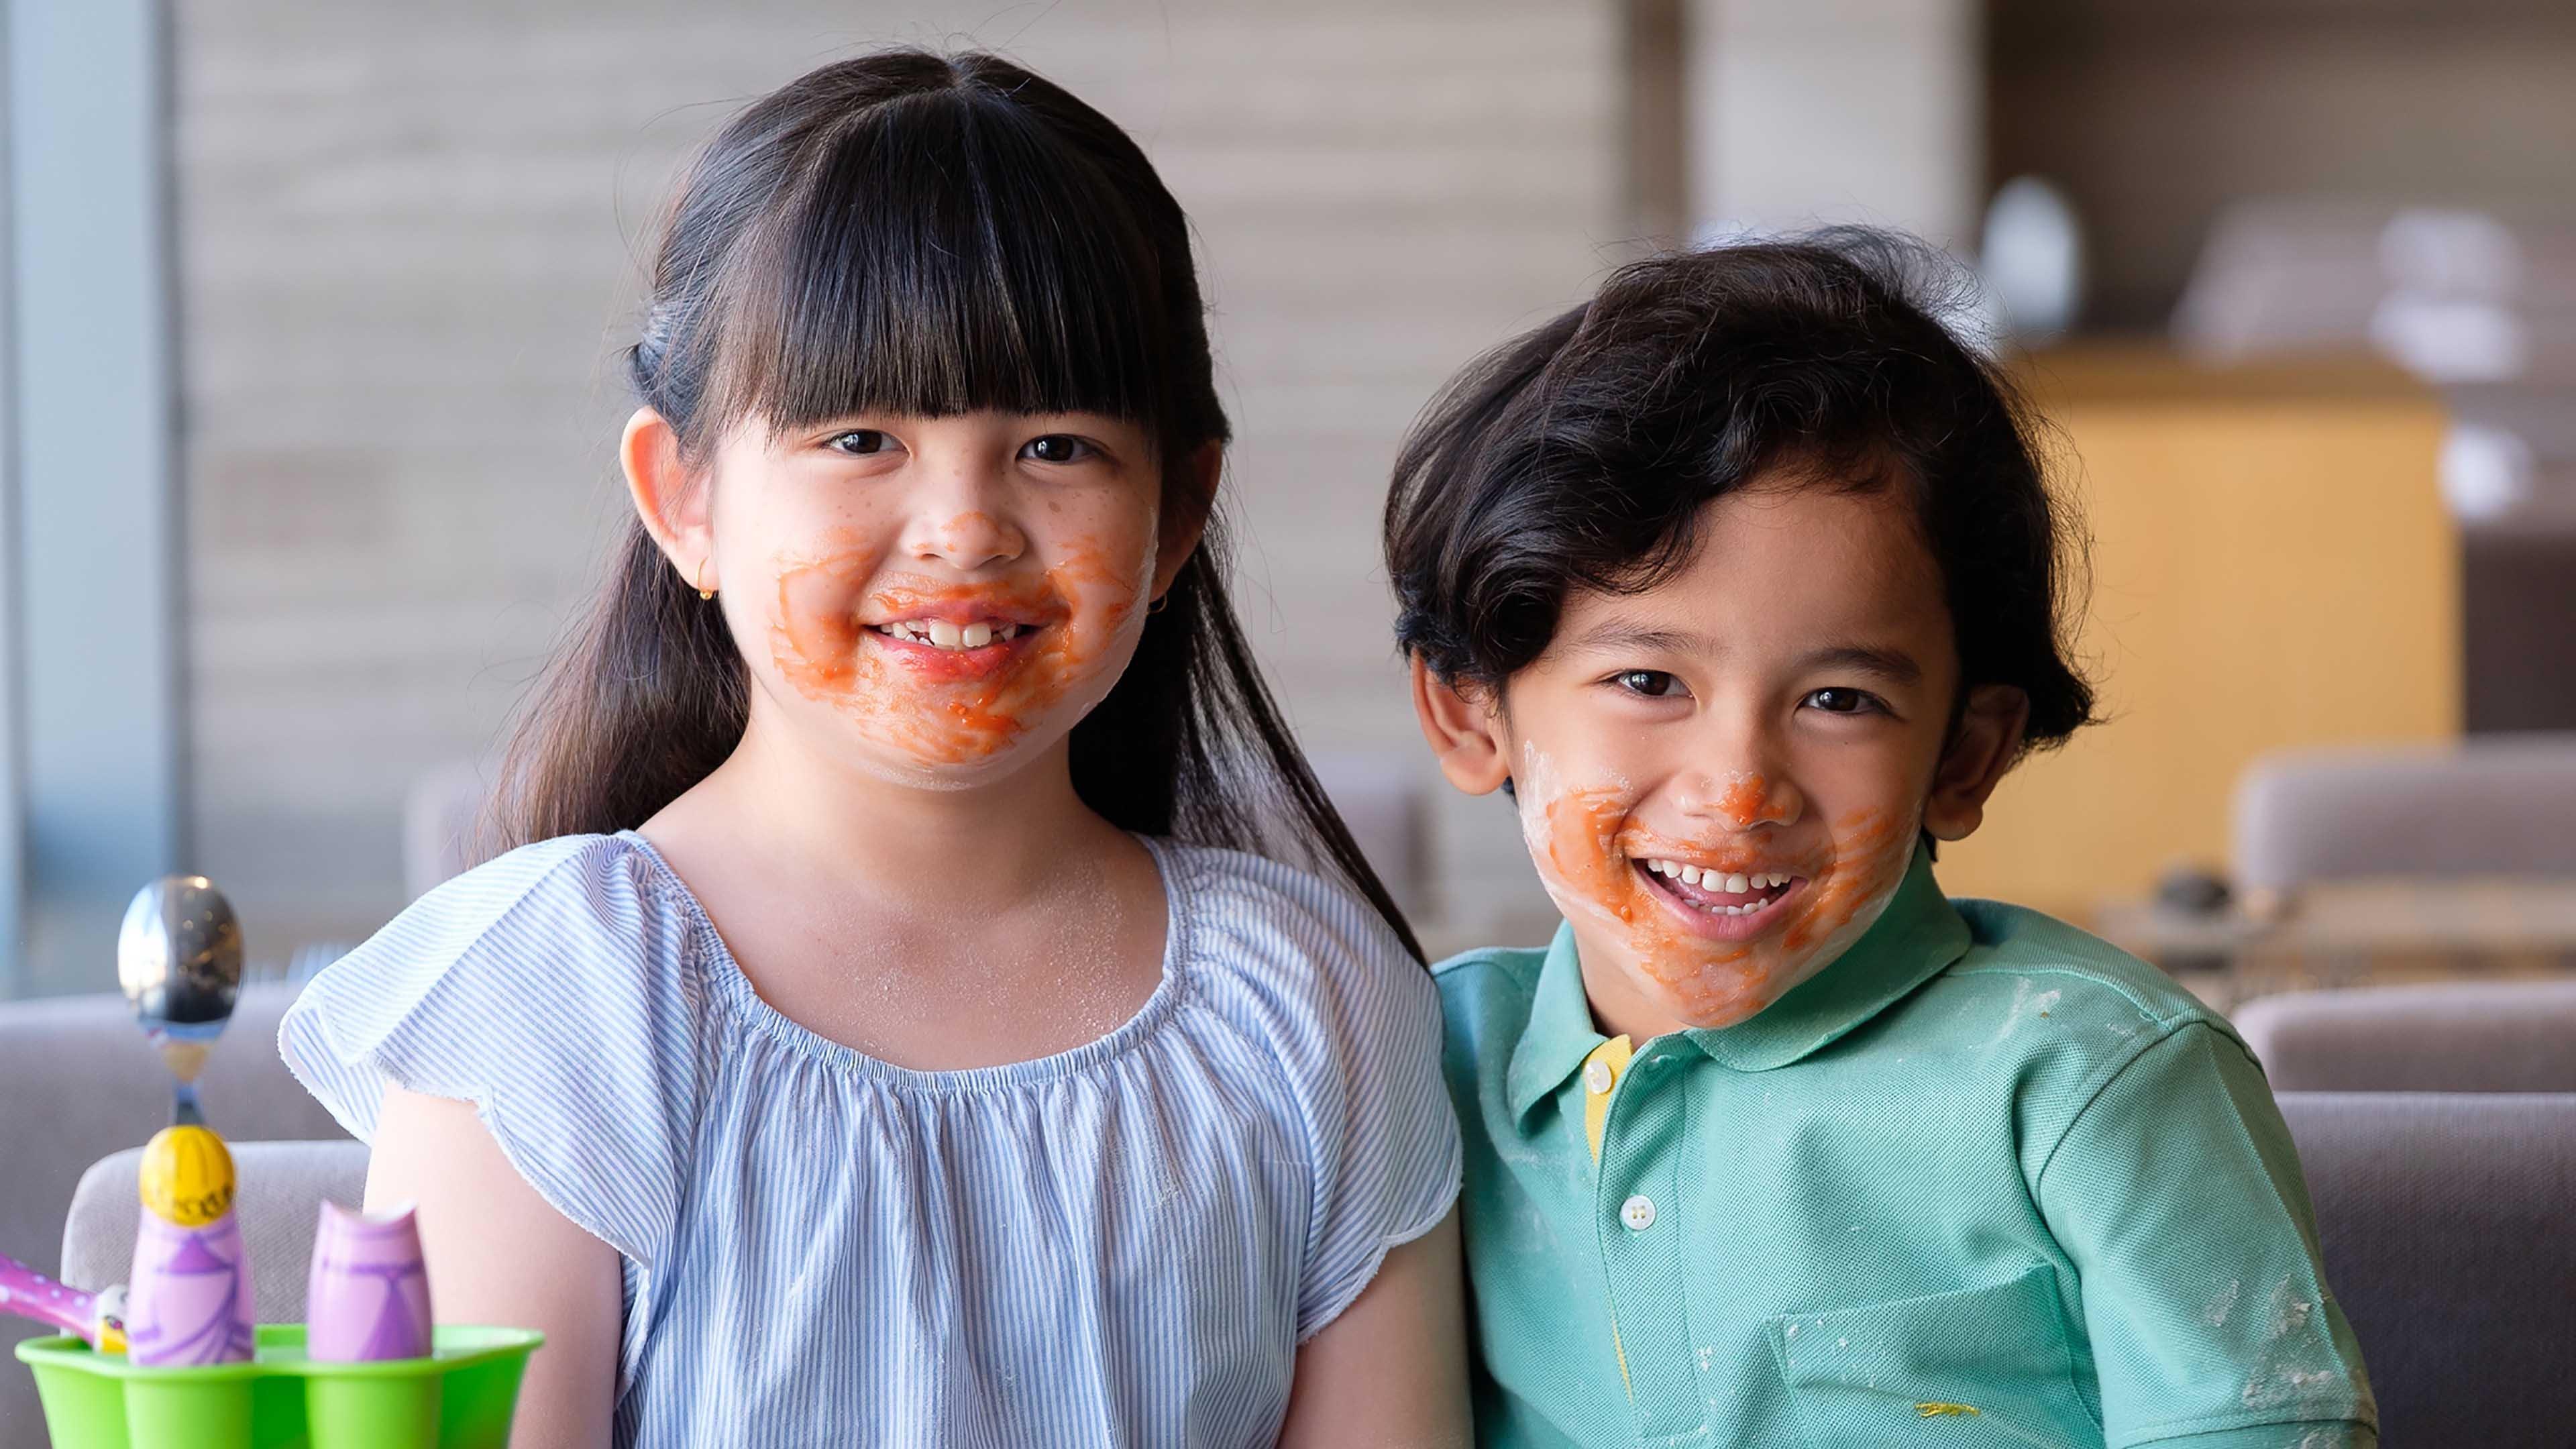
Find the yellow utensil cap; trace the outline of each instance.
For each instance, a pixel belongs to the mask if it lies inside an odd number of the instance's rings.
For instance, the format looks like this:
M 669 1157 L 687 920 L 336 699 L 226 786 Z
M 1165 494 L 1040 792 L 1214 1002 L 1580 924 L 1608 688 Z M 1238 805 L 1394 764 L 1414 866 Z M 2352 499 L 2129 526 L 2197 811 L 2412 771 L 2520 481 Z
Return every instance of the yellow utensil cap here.
M 228 1150 L 220 1137 L 206 1127 L 190 1125 L 163 1129 L 145 1147 L 138 1175 L 142 1206 L 167 1222 L 185 1228 L 201 1227 L 223 1216 L 232 1207 L 235 1191 L 235 1172 Z

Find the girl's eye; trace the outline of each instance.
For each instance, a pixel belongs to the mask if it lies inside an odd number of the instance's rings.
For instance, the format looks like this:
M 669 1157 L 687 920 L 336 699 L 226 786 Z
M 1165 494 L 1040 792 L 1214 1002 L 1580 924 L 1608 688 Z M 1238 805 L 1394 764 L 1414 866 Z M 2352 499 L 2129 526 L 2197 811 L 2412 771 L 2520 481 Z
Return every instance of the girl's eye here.
M 1817 690 L 1808 695 L 1802 703 L 1807 707 L 1834 714 L 1855 714 L 1875 712 L 1884 712 L 1884 706 L 1872 696 L 1863 691 L 1838 687 Z
M 1070 435 L 1045 435 L 1028 441 L 1021 450 L 1021 457 L 1034 461 L 1055 464 L 1071 464 L 1095 456 L 1098 450 L 1086 440 Z
M 1612 682 L 1627 692 L 1649 698 L 1666 698 L 1682 693 L 1682 687 L 1677 677 L 1667 672 L 1641 669 L 1620 672 L 1612 677 Z
M 873 455 L 887 450 L 893 444 L 890 436 L 882 431 L 870 429 L 860 429 L 839 433 L 828 440 L 826 446 L 848 455 L 857 456 Z

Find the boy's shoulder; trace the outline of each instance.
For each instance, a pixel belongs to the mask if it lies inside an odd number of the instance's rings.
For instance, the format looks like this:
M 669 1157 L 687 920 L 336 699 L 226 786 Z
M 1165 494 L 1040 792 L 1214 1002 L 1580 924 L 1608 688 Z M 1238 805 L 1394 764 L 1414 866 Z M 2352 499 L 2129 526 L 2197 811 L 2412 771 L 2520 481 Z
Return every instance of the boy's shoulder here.
M 2233 1029 L 2218 1015 L 2157 967 L 2069 923 L 2028 908 L 1973 898 L 1953 898 L 1951 904 L 1969 928 L 1970 948 L 1927 983 L 1929 991 L 1945 998 L 1996 996 L 2019 1002 L 2023 1009 L 2072 1023 L 2094 1023 L 2110 1028 L 2176 1028 L 2195 1023 L 2208 1024 L 2233 1037 Z

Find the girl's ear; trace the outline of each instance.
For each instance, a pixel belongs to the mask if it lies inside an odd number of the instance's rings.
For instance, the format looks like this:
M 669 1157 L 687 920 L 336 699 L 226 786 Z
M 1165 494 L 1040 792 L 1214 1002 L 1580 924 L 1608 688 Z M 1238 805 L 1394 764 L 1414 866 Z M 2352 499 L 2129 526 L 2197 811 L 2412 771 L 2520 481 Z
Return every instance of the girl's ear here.
M 1972 689 L 1935 776 L 1924 814 L 1924 829 L 1938 841 L 1964 840 L 1981 825 L 1984 805 L 2018 755 L 2030 712 L 2026 692 L 2010 686 L 1986 685 Z
M 720 587 L 714 561 L 709 491 L 683 462 L 675 431 L 659 413 L 648 407 L 638 409 L 628 418 L 620 443 L 619 455 L 631 500 L 644 527 L 686 581 L 696 588 L 711 590 Z
M 1418 721 L 1443 773 L 1452 785 L 1473 796 L 1489 793 L 1509 782 L 1511 754 L 1497 699 L 1482 690 L 1466 690 L 1435 675 L 1418 654 L 1411 659 L 1412 690 Z
M 1152 597 L 1160 600 L 1196 550 L 1212 512 L 1222 472 L 1225 445 L 1212 440 L 1193 451 L 1187 462 L 1185 479 L 1176 494 L 1168 498 L 1160 516 Z

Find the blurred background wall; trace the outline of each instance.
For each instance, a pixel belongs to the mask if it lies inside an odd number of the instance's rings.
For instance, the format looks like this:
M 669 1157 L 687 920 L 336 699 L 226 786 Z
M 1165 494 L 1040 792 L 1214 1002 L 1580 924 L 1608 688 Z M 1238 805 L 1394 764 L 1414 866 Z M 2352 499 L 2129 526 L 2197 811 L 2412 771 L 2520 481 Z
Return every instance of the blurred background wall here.
M 1001 48 L 1067 84 L 1135 132 L 1197 224 L 1227 403 L 1237 424 L 1230 503 L 1244 527 L 1238 598 L 1276 685 L 1355 813 L 1375 813 L 1409 899 L 1443 942 L 1544 930 L 1537 888 L 1494 803 L 1440 789 L 1422 759 L 1388 642 L 1374 523 L 1388 466 L 1405 423 L 1459 364 L 1580 296 L 1610 265 L 1674 240 L 1863 219 L 1909 227 L 1985 263 L 1997 300 L 1979 326 L 2051 350 L 2019 362 L 2042 394 L 2115 422 L 2102 453 L 2068 459 L 2069 493 L 2120 533 L 2089 636 L 2124 718 L 2058 788 L 2035 772 L 2021 833 L 1961 855 L 1958 879 L 2080 915 L 2178 859 L 2225 866 L 2225 787 L 2248 752 L 2339 738 L 2444 738 L 2468 727 L 2576 725 L 2554 608 L 2576 626 L 2554 502 L 2576 442 L 2562 435 L 2573 372 L 2552 372 L 2576 314 L 2576 14 L 2552 0 L 1066 0 L 1056 3 L 10 3 L 14 351 L 9 795 L 0 925 L 31 945 L 0 970 L 0 994 L 103 987 L 116 902 L 150 870 L 188 866 L 218 879 L 242 910 L 256 955 L 274 963 L 360 938 L 402 905 L 406 800 L 426 780 L 450 798 L 487 770 L 505 718 L 584 592 L 622 503 L 611 444 L 628 404 L 614 363 L 635 322 L 635 282 L 675 163 L 742 101 L 822 61 L 885 42 Z M 95 481 L 26 414 L 30 367 L 71 324 L 24 322 L 48 286 L 45 217 L 25 212 L 41 160 L 104 155 L 96 129 L 65 129 L 72 40 L 118 47 L 132 92 L 97 102 L 138 118 L 130 170 L 141 200 L 100 224 L 165 256 L 161 371 L 175 424 L 149 406 L 97 445 L 168 452 L 123 494 L 158 508 L 167 555 L 149 549 L 71 560 L 77 522 L 47 511 Z M 2303 534 L 2214 485 L 2197 527 L 2240 530 L 2252 561 L 2198 585 L 2151 537 L 2180 455 L 2140 455 L 2183 436 L 2236 467 L 2308 458 L 2314 509 L 2373 499 L 2282 578 L 2406 578 L 2380 594 L 2415 624 L 2362 704 L 2323 724 L 2291 707 L 2231 732 L 2160 712 L 2164 698 L 2240 686 L 2170 668 L 2217 628 L 2254 640 L 2238 666 L 2248 678 L 2291 653 L 2364 669 L 2343 634 L 2261 599 L 2168 602 L 2263 570 L 2263 539 Z M 2152 760 L 2201 782 L 2177 794 L 2190 818 L 2066 870 L 2065 822 L 2130 807 L 2118 792 Z M 168 760 L 119 774 L 112 755 L 47 791 L 48 762 L 114 715 Z M 2357 417 L 2390 429 L 2353 466 L 2387 472 L 2359 485 L 2299 440 Z M 44 714 L 69 677 L 167 681 L 129 708 Z M 141 597 L 161 636 L 108 630 L 84 600 Z M 2192 429 L 2248 401 L 2253 444 Z M 2180 619 L 2169 644 L 2140 640 L 2136 619 Z M 2334 385 L 2280 359 L 2336 356 Z M 136 657 L 84 663 L 120 637 Z

